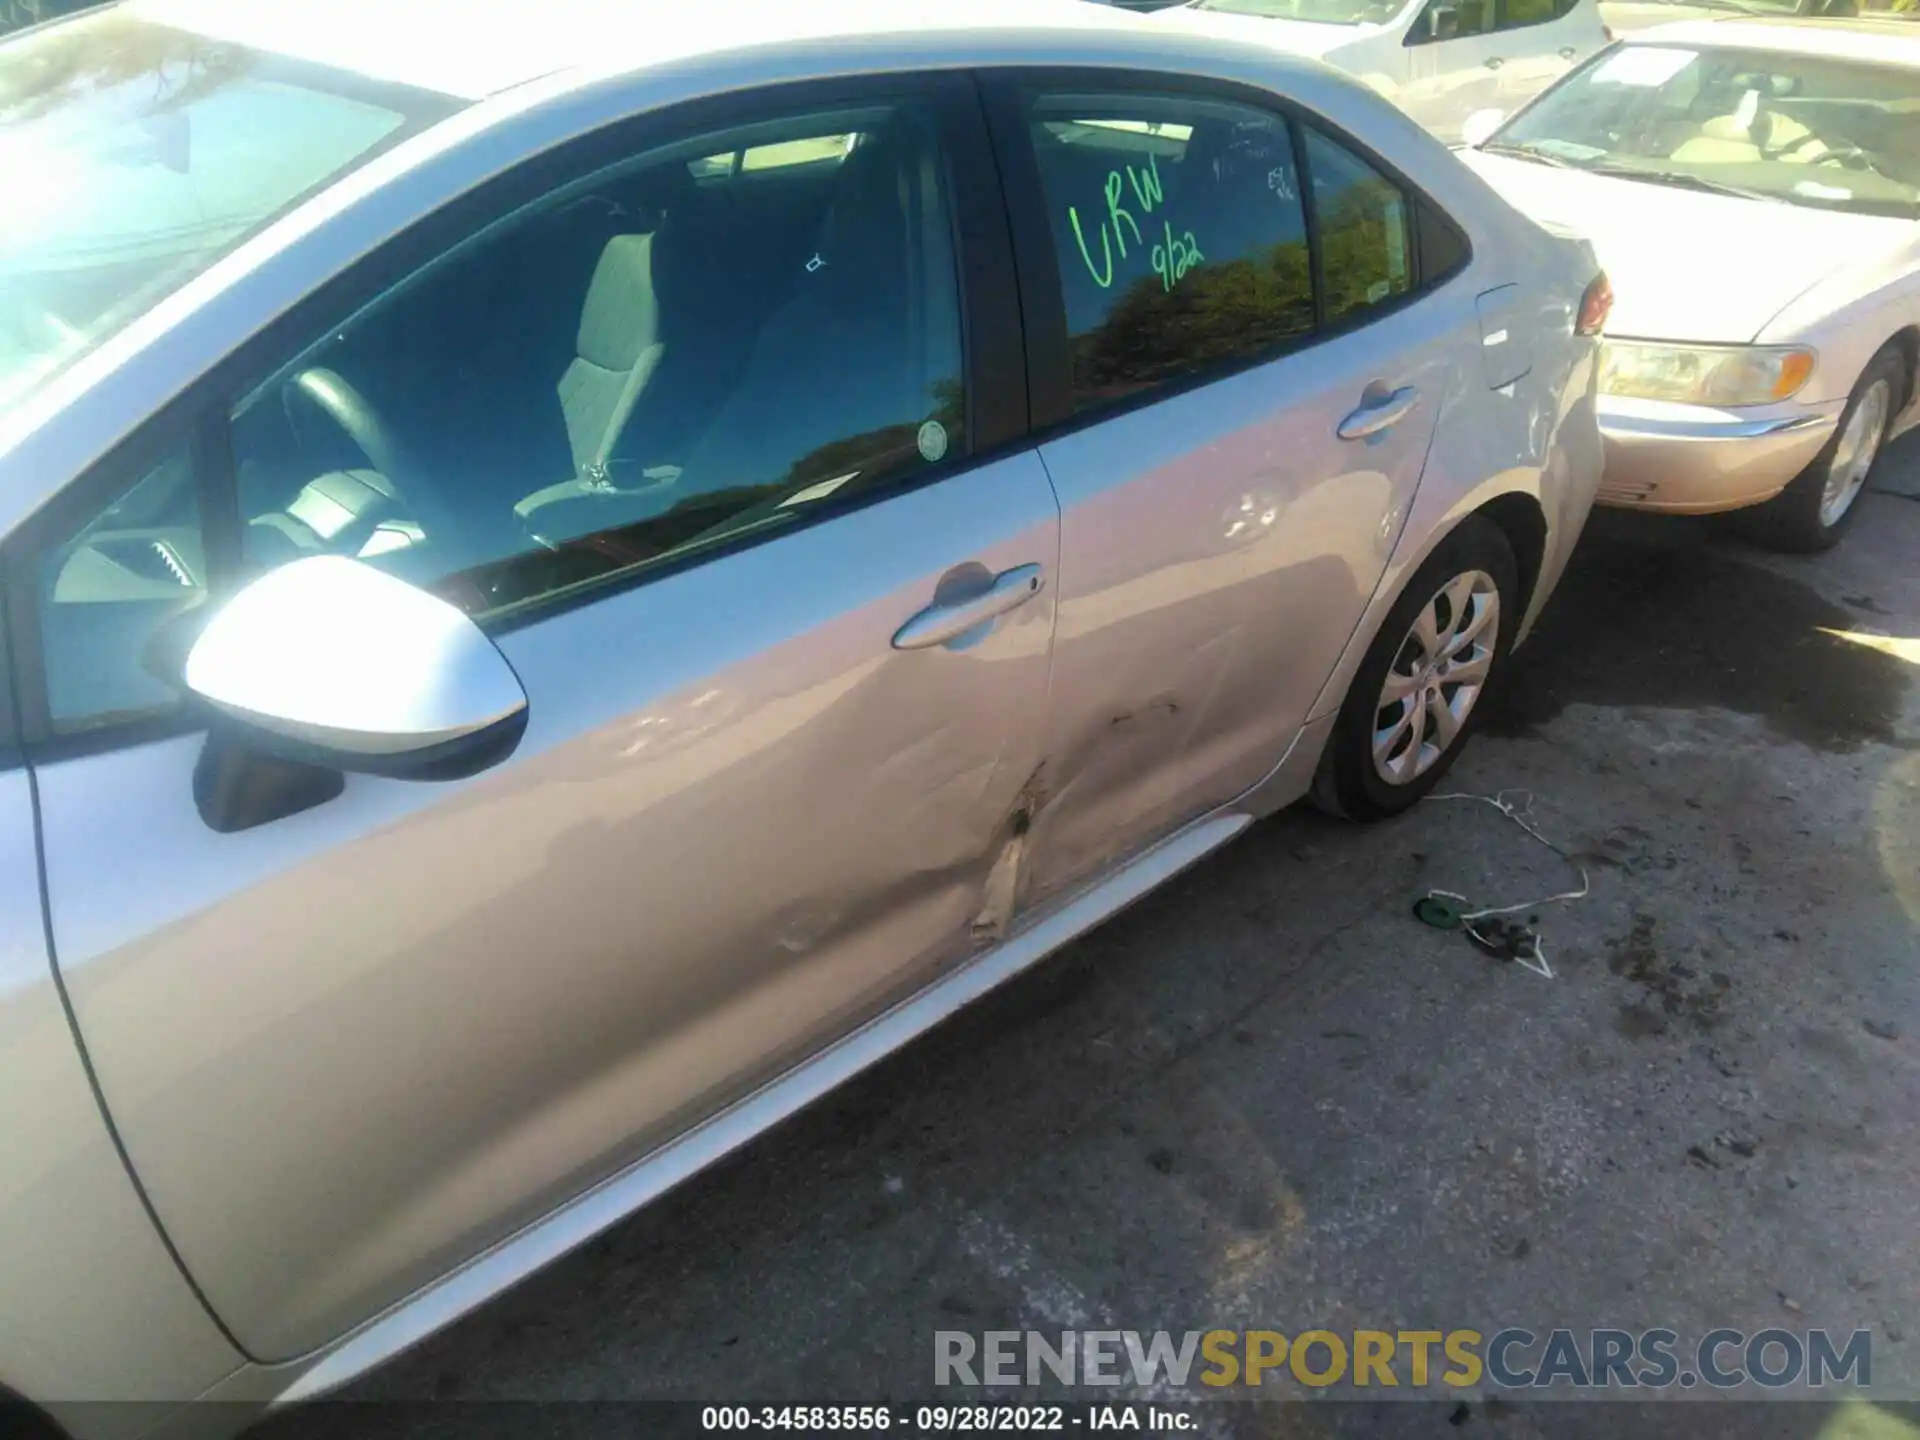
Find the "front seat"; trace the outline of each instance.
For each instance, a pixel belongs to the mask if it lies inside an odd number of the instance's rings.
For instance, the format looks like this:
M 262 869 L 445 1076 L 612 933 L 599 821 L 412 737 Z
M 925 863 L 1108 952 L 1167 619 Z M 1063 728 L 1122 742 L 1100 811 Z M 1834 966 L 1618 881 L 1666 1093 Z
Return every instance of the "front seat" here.
M 553 542 L 632 522 L 632 504 L 618 504 L 632 492 L 651 493 L 670 481 L 671 475 L 613 473 L 616 452 L 636 404 L 655 374 L 667 349 L 660 337 L 660 309 L 653 278 L 658 231 L 615 235 L 606 242 L 594 269 L 582 307 L 573 357 L 557 384 L 574 471 L 571 477 L 530 494 L 513 506 L 515 514 L 528 531 Z
M 654 233 L 616 235 L 606 243 L 594 270 L 581 312 L 574 357 L 560 378 L 558 389 L 577 478 L 603 479 L 628 416 L 665 352 L 659 337 L 659 309 L 653 281 Z

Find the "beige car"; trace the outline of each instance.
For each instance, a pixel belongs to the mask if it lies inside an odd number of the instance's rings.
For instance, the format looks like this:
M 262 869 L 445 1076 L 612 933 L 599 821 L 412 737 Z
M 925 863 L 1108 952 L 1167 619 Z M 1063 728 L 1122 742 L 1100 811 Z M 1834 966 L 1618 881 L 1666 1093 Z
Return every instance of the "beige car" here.
M 1608 458 L 1601 503 L 1679 515 L 1742 510 L 1756 535 L 1786 550 L 1820 550 L 1840 540 L 1887 441 L 1920 420 L 1920 24 L 1896 20 L 1733 19 L 1666 26 L 1624 40 L 1497 128 L 1488 122 L 1464 158 L 1524 212 L 1590 237 L 1618 290 L 1599 386 Z
M 1307 792 L 1357 819 L 1404 811 L 1440 778 L 1560 578 L 1600 479 L 1594 383 L 1606 292 L 1590 247 L 1534 226 L 1378 95 L 1324 67 L 1079 3 L 542 4 L 446 0 L 130 0 L 0 42 L 0 1094 L 0 1382 L 85 1440 L 184 1433 L 336 1387 L 585 1241 Z

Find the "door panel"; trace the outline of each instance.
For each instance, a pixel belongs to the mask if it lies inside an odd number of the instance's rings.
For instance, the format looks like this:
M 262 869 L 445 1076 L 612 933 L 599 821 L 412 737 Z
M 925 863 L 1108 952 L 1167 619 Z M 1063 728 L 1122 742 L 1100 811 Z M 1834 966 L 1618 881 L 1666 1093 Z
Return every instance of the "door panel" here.
M 243 834 L 213 834 L 193 805 L 197 735 L 40 767 L 49 895 L 63 971 L 107 1101 L 161 1218 L 215 1309 L 255 1355 L 286 1358 L 321 1344 L 806 1055 L 968 952 L 1037 755 L 1053 618 L 1054 586 L 949 645 L 899 651 L 890 638 L 946 581 L 1038 563 L 1052 582 L 1058 539 L 1056 504 L 1039 460 L 1028 452 L 518 630 L 500 640 L 530 695 L 529 733 L 507 767 L 443 787 L 355 776 L 337 801 Z
M 1384 324 L 1067 436 L 1042 448 L 1062 504 L 1061 606 L 1047 741 L 1046 803 L 1034 828 L 1030 893 L 1035 899 L 1082 878 L 1183 821 L 1231 799 L 1265 776 L 1301 724 L 1375 589 L 1417 486 L 1458 333 L 1424 303 Z M 1335 427 L 1380 383 L 1415 387 L 1427 401 L 1373 444 L 1338 440 Z
M 1062 410 L 1076 422 L 1040 448 L 1062 506 L 1062 552 L 1055 668 L 1026 895 L 1029 905 L 1088 877 L 1254 784 L 1278 761 L 1300 726 L 1381 576 L 1419 477 L 1457 335 L 1423 303 L 1316 344 L 1316 324 L 1351 326 L 1407 295 L 1414 282 L 1406 197 L 1341 146 L 1258 105 L 1214 96 L 1166 95 L 1068 79 L 1044 88 L 1011 83 L 993 95 L 996 132 L 1015 166 L 1030 313 L 1057 317 Z M 1367 440 L 1341 440 L 1335 432 L 1355 414 L 1411 388 L 1417 402 Z M 1319 266 L 1308 238 L 1304 153 L 1317 217 Z
M 1509 18 L 1524 19 L 1542 9 L 1561 12 L 1549 19 L 1524 25 L 1511 32 L 1517 42 L 1502 70 L 1498 107 L 1511 113 L 1606 43 L 1594 9 L 1590 4 L 1569 6 L 1562 0 L 1548 6 L 1545 0 L 1506 0 Z
M 1492 32 L 1436 41 L 1413 48 L 1410 78 L 1403 105 L 1411 117 L 1439 138 L 1450 143 L 1458 141 L 1466 119 L 1479 110 L 1500 106 L 1503 89 L 1503 74 L 1517 51 L 1516 32 Z M 1477 0 L 1491 11 L 1494 0 Z
M 73 486 L 62 514 L 25 539 L 10 600 L 67 662 L 37 665 L 47 881 L 57 949 L 105 1098 L 158 1214 L 213 1308 L 254 1356 L 285 1359 L 323 1344 L 823 1046 L 996 935 L 1007 921 L 1046 696 L 1058 546 L 1058 508 L 1038 455 L 1016 445 L 1024 415 L 1015 299 L 975 92 L 963 78 L 879 78 L 722 99 L 596 136 L 421 224 L 346 313 L 288 320 L 234 361 L 235 391 L 209 395 L 183 448 L 162 437 Z M 229 576 L 317 554 L 350 557 L 447 596 L 490 627 L 529 695 L 528 731 L 508 764 L 443 786 L 357 776 L 240 830 L 180 707 L 147 666 L 177 618 L 226 594 Z M 942 627 L 927 611 L 957 605 L 974 620 Z M 918 616 L 923 647 L 895 643 Z

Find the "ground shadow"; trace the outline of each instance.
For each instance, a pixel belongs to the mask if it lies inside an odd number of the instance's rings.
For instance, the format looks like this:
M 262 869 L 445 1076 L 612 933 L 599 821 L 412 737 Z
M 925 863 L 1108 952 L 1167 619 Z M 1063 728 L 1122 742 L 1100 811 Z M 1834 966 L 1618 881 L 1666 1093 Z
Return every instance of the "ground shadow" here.
M 1760 717 L 1781 735 L 1824 750 L 1851 750 L 1866 742 L 1892 743 L 1912 671 L 1896 659 L 1826 632 L 1854 630 L 1870 618 L 1826 599 L 1795 580 L 1710 548 L 1702 526 L 1643 527 L 1597 517 L 1540 623 L 1482 714 L 1487 734 L 1514 737 L 1529 733 L 1573 704 L 1691 709 L 1719 707 Z

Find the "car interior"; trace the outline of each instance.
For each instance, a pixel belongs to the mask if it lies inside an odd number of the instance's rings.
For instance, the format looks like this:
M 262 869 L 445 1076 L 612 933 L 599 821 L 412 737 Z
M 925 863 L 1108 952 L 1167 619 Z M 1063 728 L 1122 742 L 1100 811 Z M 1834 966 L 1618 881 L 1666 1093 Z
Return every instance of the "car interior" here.
M 1770 64 L 1762 55 L 1704 52 L 1660 86 L 1591 84 L 1589 95 L 1616 90 L 1615 103 L 1588 111 L 1586 136 L 1568 132 L 1568 140 L 1590 141 L 1603 152 L 1669 160 L 1725 182 L 1817 201 L 1850 202 L 1862 208 L 1883 204 L 1892 214 L 1911 214 L 1920 190 L 1920 103 L 1904 73 L 1853 64 L 1813 62 L 1794 56 Z
M 936 151 L 918 115 L 873 110 L 767 134 L 763 128 L 621 167 L 486 230 L 376 300 L 261 387 L 235 411 L 231 439 L 250 569 L 323 553 L 359 556 L 479 613 L 746 529 L 779 524 L 829 496 L 963 450 L 958 282 Z M 155 468 L 43 565 L 40 587 L 54 714 L 134 713 L 169 701 L 152 638 L 208 593 L 196 474 L 183 454 Z
M 390 293 L 260 391 L 235 418 L 234 445 L 250 560 L 261 567 L 322 550 L 367 557 L 478 612 L 791 513 L 796 506 L 920 462 L 918 431 L 935 417 L 960 445 L 958 314 L 951 245 L 932 148 L 905 117 L 889 114 L 853 128 L 741 144 L 726 154 L 674 155 L 617 172 L 477 239 Z

